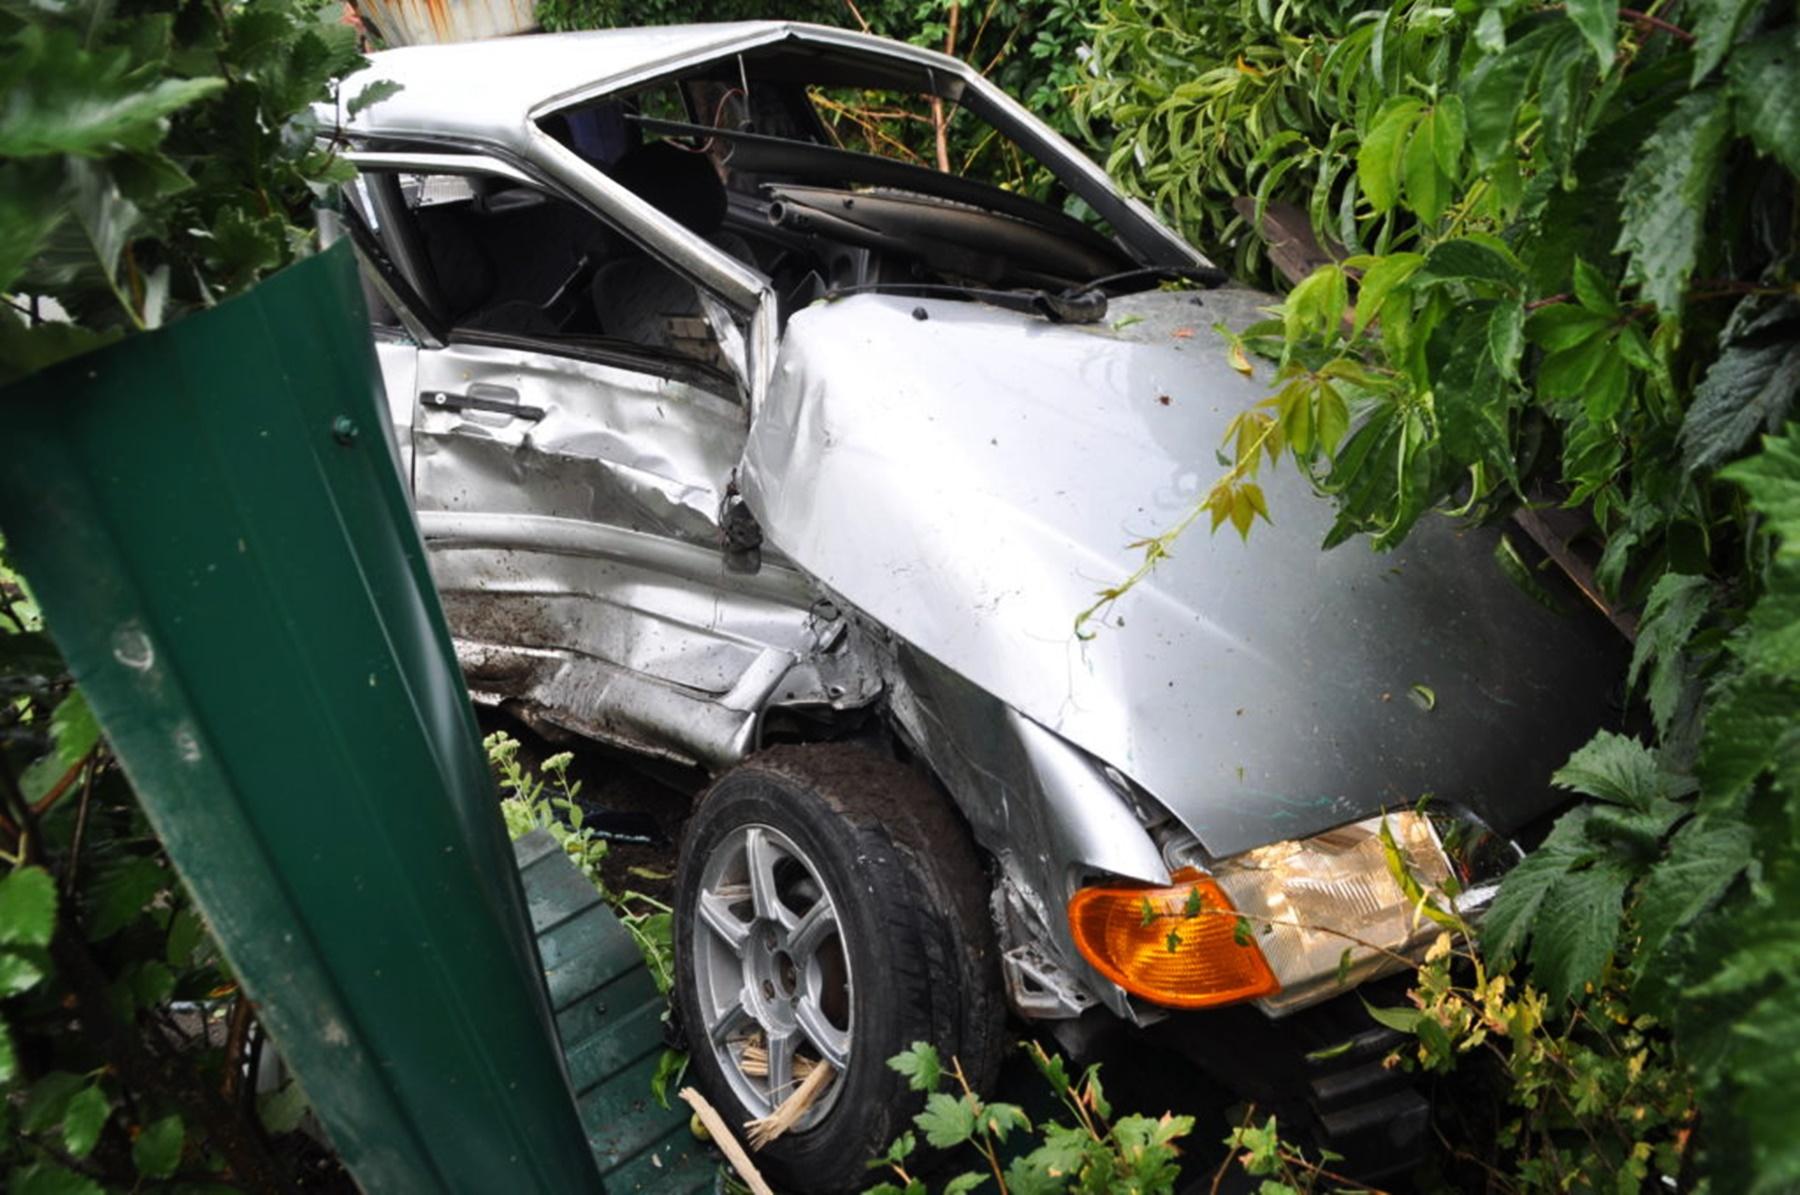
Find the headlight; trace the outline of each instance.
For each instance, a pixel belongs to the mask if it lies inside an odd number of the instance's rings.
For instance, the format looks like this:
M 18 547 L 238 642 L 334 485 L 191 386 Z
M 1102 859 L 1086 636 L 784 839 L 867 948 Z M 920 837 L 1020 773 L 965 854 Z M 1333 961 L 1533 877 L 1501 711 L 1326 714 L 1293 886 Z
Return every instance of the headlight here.
M 1155 888 L 1103 885 L 1081 889 L 1069 903 L 1070 926 L 1078 949 L 1095 968 L 1127 990 L 1157 1004 L 1187 1009 L 1255 1000 L 1276 1016 L 1403 965 L 1400 959 L 1435 937 L 1439 926 L 1420 916 L 1390 872 L 1380 835 L 1383 818 L 1377 816 L 1304 840 L 1276 843 L 1212 864 L 1207 875 L 1196 868 L 1176 872 L 1174 886 Z M 1388 827 L 1413 876 L 1428 890 L 1443 890 L 1450 878 L 1450 867 L 1435 829 L 1427 817 L 1409 811 L 1385 815 Z

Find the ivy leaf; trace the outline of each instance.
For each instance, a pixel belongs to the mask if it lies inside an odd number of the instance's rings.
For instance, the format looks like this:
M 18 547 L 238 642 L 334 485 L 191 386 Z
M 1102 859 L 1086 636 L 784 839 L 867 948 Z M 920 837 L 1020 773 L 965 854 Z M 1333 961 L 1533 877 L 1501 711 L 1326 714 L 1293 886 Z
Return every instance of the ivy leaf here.
M 1532 972 L 1553 1000 L 1561 1003 L 1578 993 L 1585 984 L 1597 980 L 1613 953 L 1619 938 L 1622 900 L 1632 876 L 1629 870 L 1615 860 L 1601 859 L 1582 869 L 1565 871 L 1557 877 L 1532 926 Z
M 1569 0 L 1565 11 L 1579 29 L 1594 51 L 1603 75 L 1609 71 L 1617 55 L 1616 34 L 1619 6 L 1617 0 Z
M 146 1126 L 133 1143 L 132 1150 L 133 1161 L 141 1175 L 151 1178 L 167 1178 L 173 1173 L 179 1163 L 185 1139 L 185 1129 L 180 1115 L 170 1115 Z
M 30 1166 L 12 1170 L 5 1189 L 12 1195 L 103 1195 L 103 1189 L 92 1180 L 54 1163 L 42 1162 Z
M 30 989 L 43 979 L 45 973 L 37 962 L 20 954 L 7 951 L 0 951 L 0 1000 Z
M 110 1112 L 110 1104 L 98 1084 L 91 1084 L 75 1095 L 69 1102 L 63 1114 L 61 1131 L 68 1153 L 77 1158 L 85 1157 L 97 1143 L 102 1128 Z
M 15 869 L 0 880 L 0 945 L 48 946 L 53 935 L 57 906 L 56 885 L 49 872 L 37 865 Z
M 1684 648 L 1712 603 L 1712 585 L 1702 576 L 1670 572 L 1659 577 L 1647 599 L 1628 673 L 1627 686 L 1635 690 L 1647 664 L 1650 668 L 1645 692 L 1659 737 L 1666 735 L 1679 701 L 1684 674 Z
M 1361 190 L 1377 213 L 1391 210 L 1399 198 L 1402 173 L 1402 156 L 1408 144 L 1408 138 L 1425 104 L 1415 97 L 1403 96 L 1388 101 L 1372 123 L 1359 148 L 1357 158 L 1357 177 Z
M 1359 336 L 1381 309 L 1391 293 L 1410 278 L 1424 263 L 1424 257 L 1416 253 L 1405 252 L 1391 254 L 1375 260 L 1365 271 L 1359 284 L 1352 335 Z
M 1463 237 L 1441 241 L 1432 248 L 1424 263 L 1423 273 L 1432 279 L 1496 284 L 1510 291 L 1523 285 L 1525 275 L 1520 263 L 1508 251 L 1489 240 Z
M 114 865 L 97 875 L 88 892 L 88 906 L 85 927 L 91 941 L 100 941 L 115 933 L 144 912 L 149 903 L 170 881 L 170 875 L 151 857 L 141 856 Z
M 949 1148 L 969 1140 L 976 1129 L 976 1109 L 971 1096 L 966 1095 L 959 1097 L 942 1092 L 933 1092 L 928 1098 L 926 1108 L 913 1118 L 916 1126 L 923 1132 L 928 1143 L 936 1148 Z
M 1493 362 L 1503 379 L 1514 382 L 1519 380 L 1518 366 L 1523 351 L 1525 314 L 1523 296 L 1498 302 L 1490 314 L 1487 325 L 1487 346 Z
M 373 105 L 391 97 L 403 90 L 403 85 L 393 80 L 378 80 L 363 86 L 346 104 L 346 119 L 353 120 L 363 111 Z
M 1005 1103 L 988 1103 L 979 1116 L 980 1127 L 997 1140 L 1004 1141 L 1010 1132 L 1017 1129 L 1030 1130 L 1031 1122 L 1022 1109 L 1017 1105 Z
M 1719 476 L 1744 487 L 1756 509 L 1768 520 L 1768 531 L 1783 541 L 1782 552 L 1788 555 L 1800 554 L 1800 424 L 1790 424 L 1781 437 L 1765 437 L 1760 455 L 1730 465 L 1720 471 Z
M 1439 167 L 1436 147 L 1438 116 L 1437 110 L 1428 110 L 1417 123 L 1403 153 L 1402 172 L 1407 206 L 1427 225 L 1435 225 L 1440 218 L 1447 203 L 1450 183 Z
M 1588 311 L 1611 320 L 1619 317 L 1620 311 L 1615 290 L 1600 272 L 1584 259 L 1576 257 L 1573 270 L 1573 283 L 1575 295 L 1580 306 Z
M 296 1131 L 310 1106 L 298 1083 L 291 1080 L 279 1090 L 259 1094 L 257 1098 L 257 1116 L 267 1133 L 277 1136 Z M 664 1051 L 668 1054 L 674 1054 L 685 1061 L 687 1055 L 674 1051 Z
M 1718 65 L 1737 38 L 1746 20 L 1761 5 L 1761 0 L 1689 0 L 1682 10 L 1688 14 L 1695 40 L 1691 83 L 1697 85 Z
M 1567 763 L 1552 775 L 1552 784 L 1640 812 L 1649 812 L 1656 802 L 1678 795 L 1689 788 L 1688 784 L 1667 772 L 1655 754 L 1636 739 L 1602 730 L 1570 756 Z
M 1709 470 L 1738 454 L 1758 430 L 1773 432 L 1785 421 L 1800 392 L 1800 301 L 1790 297 L 1734 333 L 1695 391 L 1680 432 L 1684 463 L 1690 472 Z
M 1640 977 L 1653 962 L 1664 941 L 1710 906 L 1752 860 L 1753 834 L 1748 824 L 1734 820 L 1699 818 L 1690 821 L 1669 840 L 1667 855 L 1648 871 L 1635 900 L 1634 917 L 1641 938 L 1633 969 Z
M 1484 950 L 1499 965 L 1519 957 L 1545 902 L 1558 881 L 1586 853 L 1582 845 L 1586 823 L 1593 813 L 1590 806 L 1580 806 L 1561 816 L 1543 843 L 1506 874 L 1480 925 L 1480 937 Z
M 1770 32 L 1738 48 L 1731 56 L 1726 72 L 1738 132 L 1748 136 L 1762 153 L 1775 157 L 1789 172 L 1800 175 L 1800 88 L 1794 85 L 1800 74 L 1800 26 L 1790 25 L 1786 28 Z
M 911 1091 L 930 1092 L 937 1088 L 941 1075 L 941 1064 L 938 1052 L 930 1043 L 916 1040 L 909 1049 L 898 1054 L 888 1060 L 888 1067 L 906 1077 Z
M 1622 222 L 1615 252 L 1627 255 L 1626 281 L 1640 284 L 1644 294 L 1666 317 L 1679 315 L 1703 234 L 1704 224 L 1730 130 L 1730 106 L 1722 88 L 1712 87 L 1682 96 L 1648 139 L 1622 193 Z

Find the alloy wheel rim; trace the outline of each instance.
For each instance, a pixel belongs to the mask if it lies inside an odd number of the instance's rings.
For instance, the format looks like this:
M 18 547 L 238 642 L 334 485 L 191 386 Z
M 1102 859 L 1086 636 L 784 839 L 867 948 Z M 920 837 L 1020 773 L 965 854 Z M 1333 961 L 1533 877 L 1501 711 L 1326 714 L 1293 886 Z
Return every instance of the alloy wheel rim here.
M 827 1062 L 837 1071 L 791 1131 L 812 1129 L 829 1114 L 843 1086 L 853 1038 L 853 978 L 841 937 L 838 909 L 816 866 L 790 838 L 769 825 L 753 824 L 736 828 L 715 847 L 704 866 L 695 913 L 695 978 L 704 1038 L 697 1046 L 709 1049 L 740 1102 L 756 1117 L 769 1116 L 798 1085 L 809 1065 Z

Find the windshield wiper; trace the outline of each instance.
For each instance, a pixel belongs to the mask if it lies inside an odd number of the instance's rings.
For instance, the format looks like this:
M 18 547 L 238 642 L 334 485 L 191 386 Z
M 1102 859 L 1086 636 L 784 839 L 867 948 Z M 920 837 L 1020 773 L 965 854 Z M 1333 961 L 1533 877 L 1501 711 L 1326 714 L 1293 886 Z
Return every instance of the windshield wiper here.
M 1099 291 L 1115 285 L 1149 279 L 1172 281 L 1181 280 L 1193 282 L 1208 289 L 1215 289 L 1229 282 L 1229 274 L 1215 267 L 1157 265 L 1141 267 L 1092 279 L 1071 290 L 1088 291 Z
M 974 300 L 1012 311 L 1040 316 L 1052 322 L 1078 324 L 1097 323 L 1104 319 L 1107 311 L 1107 297 L 1091 284 L 1058 292 L 1027 288 L 1004 290 L 983 288 L 956 284 L 889 282 L 830 288 L 823 297 L 830 300 L 861 293 L 872 293 L 922 297 L 944 296 Z

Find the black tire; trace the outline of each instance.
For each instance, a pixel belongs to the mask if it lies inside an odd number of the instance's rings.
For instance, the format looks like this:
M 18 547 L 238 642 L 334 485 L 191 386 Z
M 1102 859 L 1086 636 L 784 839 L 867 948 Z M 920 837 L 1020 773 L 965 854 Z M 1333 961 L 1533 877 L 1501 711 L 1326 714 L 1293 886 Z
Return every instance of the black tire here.
M 940 792 L 910 768 L 861 747 L 824 745 L 772 748 L 727 773 L 701 798 L 687 829 L 676 882 L 675 998 L 690 1048 L 694 1081 L 735 1130 L 766 1112 L 773 1097 L 737 1064 L 742 1045 L 714 1047 L 707 1026 L 730 1019 L 717 995 L 742 966 L 749 1005 L 753 986 L 777 998 L 751 954 L 788 961 L 769 935 L 731 954 L 738 921 L 762 925 L 730 869 L 735 858 L 752 867 L 747 836 L 755 829 L 759 846 L 778 837 L 795 851 L 782 862 L 808 901 L 813 872 L 829 898 L 849 979 L 841 997 L 849 1030 L 846 1073 L 835 1076 L 812 1119 L 766 1146 L 755 1158 L 780 1188 L 822 1194 L 861 1190 L 878 1179 L 864 1165 L 904 1131 L 923 1101 L 886 1062 L 917 1040 L 933 1043 L 947 1066 L 954 1056 L 977 1088 L 992 1083 L 1003 1044 L 1004 1006 L 985 875 L 965 828 Z M 715 908 L 729 895 L 740 901 L 728 934 L 702 923 L 699 914 L 703 887 Z M 779 1011 L 739 1025 L 756 1041 L 767 1041 L 765 1024 L 781 1025 Z M 786 993 L 804 1000 L 813 989 L 794 984 L 792 963 L 781 961 Z M 813 947 L 807 966 L 831 948 Z

